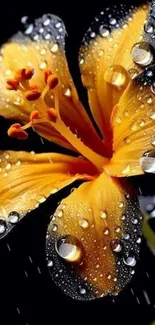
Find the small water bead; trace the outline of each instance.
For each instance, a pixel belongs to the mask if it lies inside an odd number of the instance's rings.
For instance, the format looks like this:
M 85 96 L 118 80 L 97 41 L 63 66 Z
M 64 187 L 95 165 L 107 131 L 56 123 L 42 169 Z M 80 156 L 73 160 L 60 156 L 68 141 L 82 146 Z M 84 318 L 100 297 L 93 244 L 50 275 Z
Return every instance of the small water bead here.
M 129 174 L 131 169 L 130 165 L 128 165 L 124 167 L 121 173 L 123 175 L 128 175 Z
M 46 49 L 41 49 L 40 53 L 41 55 L 45 55 L 46 53 Z
M 130 138 L 129 137 L 125 137 L 124 140 L 125 143 L 128 144 L 131 142 Z
M 138 223 L 138 219 L 131 219 L 131 222 L 135 225 L 139 224 Z
M 42 61 L 39 66 L 40 69 L 42 70 L 46 69 L 47 65 L 48 64 L 44 61 Z
M 138 76 L 139 72 L 137 69 L 132 68 L 131 70 L 130 68 L 128 72 L 131 78 L 132 79 L 136 78 Z
M 56 251 L 60 257 L 69 262 L 81 262 L 82 259 L 84 254 L 84 249 L 82 244 L 80 240 L 76 237 L 72 235 L 67 235 L 60 237 L 57 241 L 55 246 L 56 250 Z
M 121 241 L 117 239 L 115 239 L 111 241 L 110 244 L 111 250 L 116 253 L 117 253 L 121 252 L 123 247 Z
M 148 34 L 152 34 L 154 31 L 154 26 L 150 23 L 146 23 L 144 26 L 144 31 Z
M 117 22 L 115 18 L 110 18 L 109 23 L 111 23 L 109 24 L 113 26 L 116 25 Z
M 82 219 L 79 221 L 79 225 L 84 229 L 87 229 L 89 227 L 89 223 L 88 220 L 84 219 Z
M 128 81 L 128 76 L 127 72 L 123 66 L 119 65 L 114 65 L 110 67 L 109 66 L 106 70 L 104 74 L 104 80 L 109 84 L 114 86 L 119 90 L 127 85 Z
M 47 266 L 50 267 L 52 267 L 54 264 L 52 260 L 48 260 L 47 262 Z
M 18 212 L 14 211 L 12 211 L 8 216 L 8 221 L 12 224 L 16 224 L 19 220 L 20 216 Z
M 140 166 L 142 170 L 146 173 L 155 173 L 155 152 L 154 150 L 150 150 L 152 151 L 149 151 L 143 154 L 143 155 L 140 159 Z
M 99 28 L 99 32 L 101 36 L 106 38 L 110 35 L 110 31 L 107 26 L 103 25 L 102 24 Z
M 121 220 L 125 221 L 124 220 L 126 219 L 126 215 L 123 214 L 121 218 Z
M 132 58 L 135 63 L 144 67 L 147 66 L 152 63 L 153 59 L 153 54 L 152 54 L 150 45 L 146 42 L 139 42 L 134 45 L 131 50 L 131 54 Z
M 6 170 L 10 170 L 12 165 L 10 164 L 12 163 L 8 163 L 5 168 Z
M 67 97 L 71 97 L 72 93 L 71 95 L 71 91 L 70 88 L 67 88 L 64 93 L 65 96 Z
M 136 260 L 134 256 L 129 256 L 125 258 L 123 258 L 124 263 L 128 266 L 133 267 L 136 265 Z
M 91 32 L 90 35 L 91 38 L 95 38 L 96 35 L 95 32 Z
M 108 280 L 111 280 L 112 277 L 111 274 L 108 274 L 107 277 Z
M 151 86 L 151 90 L 154 95 L 155 93 L 155 81 Z
M 107 217 L 107 212 L 103 210 L 101 210 L 100 213 L 100 218 L 102 219 L 106 219 Z
M 64 213 L 62 210 L 57 210 L 56 215 L 58 218 L 62 218 Z
M 130 235 L 128 234 L 124 234 L 123 238 L 126 240 L 129 240 L 130 239 Z
M 139 237 L 136 242 L 137 244 L 141 244 L 141 240 L 142 241 L 140 237 Z
M 86 293 L 86 289 L 82 288 L 80 290 L 80 294 L 83 295 L 87 294 Z
M 149 112 L 149 117 L 151 120 L 155 120 L 155 112 L 151 112 L 150 114 Z
M 120 233 L 121 231 L 121 227 L 119 226 L 118 225 L 115 229 L 116 234 L 117 233 Z
M 122 202 L 120 202 L 118 206 L 119 208 L 123 208 L 124 207 L 124 203 Z
M 154 147 L 155 145 L 155 138 L 154 136 L 151 140 L 151 143 Z
M 32 34 L 34 26 L 32 25 L 34 24 L 30 24 L 30 26 L 29 24 L 24 33 L 27 35 L 28 35 Z
M 52 227 L 52 231 L 55 232 L 57 232 L 58 228 L 58 227 L 55 223 Z
M 115 121 L 117 124 L 121 124 L 122 123 L 122 119 L 120 117 L 116 117 Z
M 0 220 L 0 235 L 4 234 L 6 230 L 6 224 L 5 220 L 1 219 Z
M 110 232 L 108 228 L 105 228 L 103 231 L 104 235 L 109 235 Z
M 152 77 L 153 75 L 153 74 L 152 70 L 147 70 L 146 73 L 147 77 Z

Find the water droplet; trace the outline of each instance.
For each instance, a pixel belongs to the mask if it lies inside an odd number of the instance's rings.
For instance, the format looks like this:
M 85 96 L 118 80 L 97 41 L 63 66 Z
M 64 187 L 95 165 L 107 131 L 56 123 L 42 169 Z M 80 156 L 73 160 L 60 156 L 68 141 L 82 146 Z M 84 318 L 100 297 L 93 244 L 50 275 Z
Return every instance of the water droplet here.
M 136 242 L 137 244 L 141 244 L 141 240 L 142 241 L 140 237 L 139 237 Z
M 155 112 L 151 112 L 150 114 L 149 112 L 149 118 L 153 120 L 155 120 Z
M 136 260 L 134 256 L 128 256 L 127 258 L 123 258 L 124 263 L 128 266 L 133 267 L 136 265 Z
M 130 235 L 128 234 L 124 234 L 123 238 L 126 240 L 129 240 L 130 239 Z
M 70 235 L 66 235 L 61 237 L 60 237 L 56 243 L 56 250 L 59 256 L 65 260 L 69 262 L 81 262 L 84 252 L 83 246 L 81 242 L 77 237 Z
M 70 88 L 67 88 L 64 93 L 65 96 L 67 97 L 71 97 L 71 92 Z
M 53 53 L 57 53 L 59 48 L 58 45 L 59 44 L 54 44 L 51 48 L 51 52 Z
M 112 277 L 111 274 L 108 274 L 107 277 L 108 280 L 111 280 Z
M 149 151 L 143 154 L 143 155 L 140 159 L 140 166 L 142 170 L 146 173 L 155 173 L 155 152 L 154 150 L 150 150 L 152 151 Z
M 116 233 L 120 233 L 121 231 L 121 227 L 119 226 L 118 225 L 115 229 Z
M 8 216 L 8 221 L 12 224 L 14 224 L 18 222 L 20 217 L 19 213 L 15 211 L 12 211 Z
M 153 84 L 151 86 L 151 90 L 154 95 L 155 93 L 155 82 L 153 82 Z
M 108 228 L 104 228 L 104 232 L 103 230 L 104 235 L 109 235 L 109 231 L 110 232 Z
M 125 143 L 128 144 L 131 142 L 130 138 L 129 137 L 125 137 L 124 140 Z
M 121 218 L 121 220 L 125 221 L 124 220 L 126 219 L 126 215 L 123 214 Z
M 152 54 L 150 45 L 146 42 L 138 42 L 140 43 L 136 43 L 132 48 L 131 53 L 132 58 L 135 63 L 140 65 L 143 66 L 147 66 L 152 63 L 153 59 L 153 54 Z
M 52 229 L 53 232 L 57 232 L 58 228 L 59 227 L 55 224 L 53 224 Z
M 11 163 L 8 163 L 5 168 L 6 170 L 10 170 L 11 168 Z
M 5 220 L 1 219 L 0 220 L 0 235 L 5 233 L 6 229 L 6 224 Z
M 80 294 L 83 295 L 87 294 L 86 293 L 86 289 L 82 288 L 80 290 Z
M 116 253 L 117 253 L 121 252 L 123 247 L 121 241 L 117 239 L 115 239 L 111 241 L 110 244 L 111 250 Z
M 117 124 L 121 124 L 122 123 L 122 119 L 120 117 L 116 117 L 115 121 Z
M 40 53 L 41 55 L 45 55 L 46 53 L 46 49 L 42 48 L 44 49 L 41 49 Z
M 16 166 L 20 166 L 21 165 L 21 161 L 20 160 L 16 162 Z
M 146 73 L 147 77 L 152 77 L 153 75 L 153 74 L 152 70 L 147 70 Z
M 106 219 L 107 217 L 107 212 L 103 210 L 101 210 L 100 213 L 100 218 L 102 219 Z
M 90 35 L 91 38 L 95 38 L 96 35 L 95 32 L 91 32 Z
M 106 27 L 108 26 L 102 25 L 99 27 L 99 32 L 102 37 L 108 37 L 110 33 L 110 30 Z
M 131 220 L 134 225 L 138 224 L 138 219 L 134 218 L 136 219 L 131 219 Z
M 118 206 L 120 207 L 118 208 L 123 208 L 124 207 L 124 203 L 122 202 L 120 202 Z
M 131 70 L 130 68 L 128 72 L 131 78 L 132 79 L 136 78 L 138 76 L 139 72 L 137 69 L 132 68 Z
M 33 24 L 30 24 L 26 29 L 24 33 L 27 35 L 30 35 L 32 32 L 34 27 Z
M 46 26 L 48 26 L 50 24 L 50 20 L 51 19 L 47 18 L 43 21 L 43 25 Z
M 114 24 L 115 26 L 117 22 L 115 18 L 110 18 L 109 22 L 111 26 L 112 25 L 113 26 Z
M 106 70 L 104 74 L 104 80 L 109 84 L 115 86 L 118 90 L 126 87 L 126 86 L 128 82 L 128 76 L 127 72 L 123 66 L 119 65 L 114 65 L 106 69 Z
M 130 165 L 126 165 L 128 166 L 125 166 L 121 173 L 123 175 L 128 175 L 129 174 L 131 169 Z
M 47 266 L 50 267 L 54 266 L 53 265 L 53 261 L 52 260 L 48 260 L 47 262 Z
M 144 25 L 144 30 L 146 33 L 151 34 L 154 32 L 154 28 L 152 24 L 148 22 Z
M 59 210 L 57 210 L 56 215 L 58 218 L 62 218 L 64 213 L 61 209 Z
M 44 61 L 42 61 L 39 66 L 40 69 L 42 70 L 46 69 L 47 65 L 48 64 Z
M 155 145 L 155 138 L 154 136 L 151 140 L 151 143 L 154 147 Z
M 58 188 L 53 188 L 50 193 L 53 194 L 57 193 L 58 192 Z
M 153 102 L 153 98 L 150 96 L 149 95 L 146 99 L 146 101 L 150 106 Z
M 79 222 L 80 226 L 84 229 L 87 229 L 89 227 L 89 223 L 88 220 L 84 219 L 81 219 Z
M 83 65 L 84 64 L 84 60 L 83 57 L 80 61 L 80 65 Z

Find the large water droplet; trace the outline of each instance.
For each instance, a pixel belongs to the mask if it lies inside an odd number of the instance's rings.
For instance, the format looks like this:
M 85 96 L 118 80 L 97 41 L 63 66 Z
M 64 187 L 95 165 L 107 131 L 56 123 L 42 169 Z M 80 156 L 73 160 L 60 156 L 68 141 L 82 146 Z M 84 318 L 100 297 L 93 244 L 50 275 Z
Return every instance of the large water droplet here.
M 79 222 L 80 226 L 84 229 L 87 229 L 89 227 L 89 223 L 88 220 L 84 219 L 81 219 Z
M 140 159 L 140 166 L 142 170 L 146 173 L 155 173 L 155 152 L 154 150 L 150 150 L 152 151 L 149 151 L 143 154 L 143 155 Z
M 110 244 L 111 250 L 116 253 L 117 253 L 121 252 L 123 247 L 121 241 L 117 239 L 113 240 L 110 242 Z
M 83 258 L 84 252 L 83 246 L 81 242 L 77 237 L 70 235 L 66 235 L 59 238 L 56 243 L 56 250 L 59 256 L 65 260 L 69 262 L 81 262 L 82 258 Z
M 153 59 L 153 54 L 152 54 L 150 45 L 146 42 L 140 42 L 138 43 L 137 43 L 132 47 L 131 54 L 133 61 L 137 64 L 145 67 L 152 63 Z
M 5 220 L 1 219 L 0 220 L 0 235 L 4 234 L 6 230 L 6 224 Z
M 129 256 L 123 259 L 124 263 L 128 266 L 133 267 L 136 265 L 136 260 L 134 256 Z
M 120 65 L 113 65 L 106 70 L 104 74 L 104 78 L 107 83 L 114 86 L 118 89 L 122 89 L 121 88 L 126 86 L 128 82 L 128 76 L 127 72 L 124 67 L 123 67 Z
M 100 213 L 100 218 L 102 219 L 106 219 L 107 217 L 107 212 L 103 210 L 101 210 Z
M 20 217 L 19 213 L 15 211 L 12 211 L 8 216 L 8 221 L 12 224 L 14 224 L 18 222 Z
M 107 26 L 103 25 L 102 24 L 99 28 L 99 32 L 102 37 L 108 37 L 110 33 L 110 31 Z

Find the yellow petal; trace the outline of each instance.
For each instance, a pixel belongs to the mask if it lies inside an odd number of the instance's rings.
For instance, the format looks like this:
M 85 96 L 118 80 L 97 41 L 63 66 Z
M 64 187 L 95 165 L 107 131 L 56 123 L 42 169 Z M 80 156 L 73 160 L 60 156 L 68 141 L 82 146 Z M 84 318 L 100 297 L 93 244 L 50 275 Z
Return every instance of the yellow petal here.
M 132 61 L 131 50 L 134 44 L 140 41 L 142 36 L 144 23 L 147 15 L 147 6 L 140 7 L 135 9 L 131 6 L 123 4 L 125 5 L 119 5 L 106 9 L 97 16 L 85 36 L 80 52 L 80 65 L 82 76 L 82 80 L 88 91 L 89 103 L 94 117 L 104 137 L 105 142 L 109 147 L 112 136 L 110 125 L 110 117 L 112 110 L 127 86 L 130 78 L 140 71 L 139 67 Z
M 54 215 L 48 229 L 47 240 L 47 262 L 50 269 L 51 275 L 56 284 L 68 295 L 75 299 L 86 300 L 92 299 L 110 294 L 117 294 L 126 284 L 131 279 L 139 252 L 139 246 L 138 241 L 141 230 L 141 217 L 139 207 L 131 188 L 123 181 L 119 182 L 103 173 L 96 180 L 82 184 L 79 188 L 74 190 L 74 192 L 61 202 Z
M 45 15 L 41 18 L 35 20 L 32 33 L 28 36 L 29 30 L 28 28 L 24 34 L 20 33 L 13 37 L 10 42 L 4 45 L 2 49 L 2 59 L 0 65 L 0 80 L 1 86 L 0 93 L 1 97 L 0 108 L 0 114 L 5 117 L 22 121 L 24 123 L 28 122 L 30 113 L 36 108 L 40 111 L 44 118 L 48 117 L 46 112 L 49 107 L 54 107 L 54 91 L 47 89 L 45 81 L 44 74 L 47 69 L 57 76 L 59 81 L 58 86 L 58 91 L 57 95 L 59 100 L 60 114 L 63 121 L 75 135 L 82 139 L 87 146 L 99 153 L 103 153 L 104 147 L 78 97 L 74 83 L 71 77 L 65 55 L 64 48 L 66 30 L 62 21 L 57 17 L 53 15 Z M 34 69 L 34 74 L 29 82 L 30 86 L 36 85 L 42 93 L 42 98 L 32 102 L 25 100 L 21 90 L 11 91 L 6 89 L 6 80 L 14 77 L 16 72 L 27 67 Z M 47 139 L 58 143 L 71 149 L 75 150 L 54 128 L 45 122 L 36 125 L 35 130 Z M 43 32 L 39 32 L 42 25 Z M 43 24 L 48 20 L 48 25 Z
M 108 173 L 114 176 L 131 176 L 143 174 L 145 172 L 155 172 L 155 168 L 153 164 L 154 160 L 155 136 L 155 99 L 153 82 L 155 74 L 155 66 L 150 67 L 148 71 L 152 71 L 152 77 L 147 77 L 147 70 L 133 81 L 130 84 L 121 98 L 119 103 L 116 106 L 112 114 L 111 123 L 113 130 L 113 151 L 114 153 L 111 161 L 105 168 Z
M 0 151 L 0 185 L 1 183 L 0 192 L 0 219 L 9 220 L 8 216 L 12 211 L 16 211 L 20 216 L 24 215 L 31 210 L 39 206 L 39 204 L 45 201 L 48 196 L 57 192 L 64 187 L 78 179 L 83 179 L 85 180 L 94 178 L 96 174 L 96 169 L 88 162 L 81 158 L 75 158 L 67 155 L 51 153 L 37 154 L 33 154 L 21 151 L 17 152 L 11 151 Z

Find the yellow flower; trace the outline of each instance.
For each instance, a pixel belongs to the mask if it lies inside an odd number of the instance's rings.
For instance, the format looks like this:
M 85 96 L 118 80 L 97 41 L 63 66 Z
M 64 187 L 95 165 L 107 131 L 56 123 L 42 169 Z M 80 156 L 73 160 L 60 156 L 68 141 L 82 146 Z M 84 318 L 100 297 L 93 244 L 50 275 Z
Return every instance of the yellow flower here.
M 116 295 L 131 279 L 139 252 L 141 225 L 141 216 L 135 193 L 125 177 L 129 176 L 140 175 L 147 171 L 152 151 L 155 145 L 154 131 L 155 127 L 155 102 L 153 78 L 154 71 L 147 68 L 154 60 L 151 44 L 149 45 L 152 30 L 145 26 L 146 37 L 143 37 L 144 25 L 148 11 L 148 7 L 130 8 L 125 5 L 105 10 L 95 20 L 85 37 L 81 47 L 79 60 L 83 83 L 87 89 L 91 112 L 99 130 L 99 135 L 79 99 L 67 65 L 64 49 L 65 29 L 63 22 L 55 15 L 45 15 L 26 28 L 25 33 L 19 33 L 1 48 L 0 77 L 0 113 L 3 117 L 20 121 L 11 126 L 8 131 L 9 136 L 25 140 L 28 136 L 27 129 L 31 127 L 43 137 L 73 151 L 77 156 L 54 153 L 35 154 L 24 152 L 0 151 L 0 193 L 1 233 L 5 231 L 7 226 L 46 200 L 48 196 L 55 193 L 76 180 L 86 181 L 61 202 L 53 216 L 47 233 L 47 258 L 53 279 L 62 288 L 65 293 L 76 299 L 92 299 L 110 294 Z

